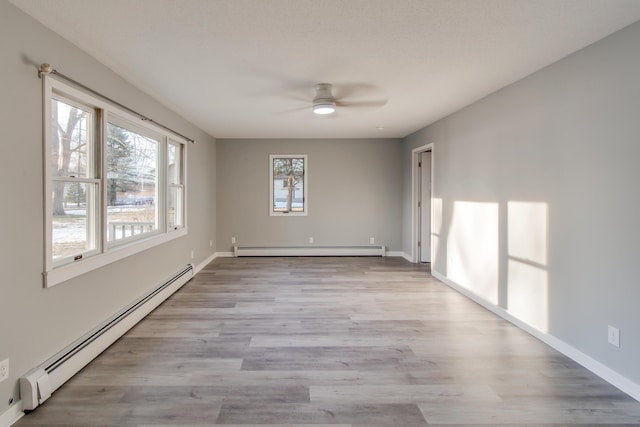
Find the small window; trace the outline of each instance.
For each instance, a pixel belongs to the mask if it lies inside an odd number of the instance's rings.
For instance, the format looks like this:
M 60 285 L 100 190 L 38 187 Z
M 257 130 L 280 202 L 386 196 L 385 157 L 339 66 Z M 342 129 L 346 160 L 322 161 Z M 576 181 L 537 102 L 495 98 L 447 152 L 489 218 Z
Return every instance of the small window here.
M 306 155 L 270 155 L 269 167 L 270 175 L 270 215 L 275 216 L 283 215 L 306 216 L 308 211 L 308 205 L 307 190 L 308 186 L 307 171 L 308 167 Z

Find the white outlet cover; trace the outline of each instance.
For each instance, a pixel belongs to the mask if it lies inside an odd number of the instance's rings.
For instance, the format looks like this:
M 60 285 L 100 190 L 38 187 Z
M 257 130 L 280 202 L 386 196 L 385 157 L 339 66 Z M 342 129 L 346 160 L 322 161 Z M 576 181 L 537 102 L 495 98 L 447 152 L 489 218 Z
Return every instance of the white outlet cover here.
M 0 383 L 8 378 L 9 378 L 9 358 L 5 359 L 0 362 Z
M 612 345 L 616 347 L 620 347 L 620 333 L 619 329 L 610 325 L 608 327 L 608 342 Z

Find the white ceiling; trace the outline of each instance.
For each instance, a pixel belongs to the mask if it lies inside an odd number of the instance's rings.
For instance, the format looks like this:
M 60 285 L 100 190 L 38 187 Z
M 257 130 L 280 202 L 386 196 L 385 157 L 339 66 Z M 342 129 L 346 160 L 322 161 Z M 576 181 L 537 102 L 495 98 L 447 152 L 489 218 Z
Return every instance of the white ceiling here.
M 217 138 L 312 138 L 403 137 L 533 72 L 640 19 L 640 0 L 181 0 L 9 0 L 24 11 L 105 64 L 115 72 Z M 370 107 L 344 107 L 327 117 L 313 115 L 310 108 L 316 82 L 334 83 L 334 95 L 348 103 L 376 101 L 383 106 Z M 46 59 L 56 69 L 56 57 Z M 57 69 L 73 77 L 73 70 Z

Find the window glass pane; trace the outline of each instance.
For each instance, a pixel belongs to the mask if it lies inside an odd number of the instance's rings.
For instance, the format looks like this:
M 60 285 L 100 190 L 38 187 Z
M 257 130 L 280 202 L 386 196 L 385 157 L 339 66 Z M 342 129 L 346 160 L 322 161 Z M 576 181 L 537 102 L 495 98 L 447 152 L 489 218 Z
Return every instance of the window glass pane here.
M 157 215 L 158 151 L 159 141 L 131 130 L 113 124 L 108 122 L 107 127 L 106 171 L 107 211 L 107 240 L 110 242 L 157 230 Z
M 168 188 L 167 201 L 167 221 L 169 229 L 175 229 L 179 228 L 183 226 L 183 206 L 182 202 L 183 198 L 183 190 L 181 186 L 171 186 Z
M 95 227 L 94 219 L 96 211 L 96 204 L 97 184 L 77 182 L 67 182 L 55 181 L 52 197 L 55 201 L 57 191 L 61 194 L 63 212 L 54 213 L 52 219 L 52 253 L 54 261 L 59 259 L 78 255 L 96 248 Z
M 93 111 L 76 107 L 57 99 L 52 99 L 52 119 L 51 158 L 52 162 L 51 175 L 57 177 L 82 177 L 87 178 L 92 177 L 93 164 L 90 147 L 92 142 L 93 125 L 94 117 Z
M 181 178 L 182 174 L 181 169 L 182 165 L 181 152 L 181 145 L 169 142 L 167 150 L 168 176 L 167 179 L 168 184 L 181 184 L 182 179 Z
M 273 162 L 272 166 L 273 170 L 273 212 L 304 212 L 304 167 L 304 158 L 286 158 L 273 158 Z

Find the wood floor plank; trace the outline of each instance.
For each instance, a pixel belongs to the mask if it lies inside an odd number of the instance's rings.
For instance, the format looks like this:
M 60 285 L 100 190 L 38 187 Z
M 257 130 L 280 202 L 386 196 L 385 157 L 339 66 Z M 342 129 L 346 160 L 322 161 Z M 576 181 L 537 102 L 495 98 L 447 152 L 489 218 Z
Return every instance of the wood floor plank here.
M 16 427 L 43 426 L 145 427 L 262 426 L 333 426 L 352 427 L 445 425 L 470 427 L 476 425 L 544 426 L 593 425 L 640 425 L 640 404 L 571 360 L 432 278 L 427 265 L 409 263 L 400 258 L 352 257 L 275 257 L 271 258 L 222 258 L 214 260 L 176 293 L 60 389 L 43 405 L 17 422 Z
M 353 386 L 336 386 L 332 387 L 322 386 L 312 386 L 310 392 L 311 402 L 316 403 L 338 402 L 347 403 L 369 404 L 374 403 L 378 404 L 387 403 L 391 404 L 406 403 L 417 403 L 426 402 L 435 404 L 440 403 L 445 404 L 454 399 L 458 404 L 479 403 L 490 403 L 501 402 L 502 398 L 492 390 L 490 386 L 483 384 L 430 384 L 426 385 L 375 385 Z
M 570 408 L 545 405 L 546 402 L 534 399 L 530 399 L 527 403 L 520 403 L 506 402 L 495 404 L 440 405 L 420 403 L 419 406 L 425 418 L 429 424 L 479 424 L 502 425 L 507 424 L 511 425 L 526 424 L 559 424 L 564 425 L 581 424 L 606 425 L 610 426 L 625 423 L 638 425 L 640 420 L 638 416 L 631 415 L 620 409 L 575 406 Z
M 358 405 L 336 404 L 330 405 L 298 404 L 262 405 L 248 404 L 242 405 L 232 404 L 222 406 L 217 422 L 219 424 L 226 424 L 253 423 L 258 424 L 287 423 L 299 425 L 313 423 L 335 424 L 354 423 L 375 423 L 391 426 L 419 425 L 426 426 L 427 424 L 418 407 L 412 404 L 380 404 Z
M 403 346 L 392 346 L 362 347 L 293 347 L 253 348 L 248 352 L 243 361 L 241 369 L 246 370 L 304 370 L 308 369 L 337 370 L 349 369 L 364 370 L 389 369 L 401 367 L 407 362 L 417 361 L 410 348 Z
M 167 386 L 161 387 L 139 386 L 131 387 L 120 398 L 119 402 L 130 402 L 140 404 L 145 404 L 151 402 L 169 402 L 176 403 L 181 401 L 188 402 L 193 400 L 200 401 L 221 401 L 225 403 L 243 403 L 247 401 L 266 403 L 310 403 L 310 393 L 308 387 L 296 385 L 281 385 L 273 383 L 265 383 L 263 384 L 237 385 L 237 384 L 209 386 Z

